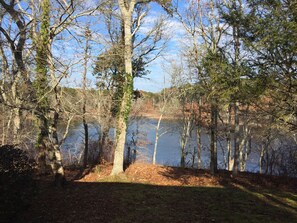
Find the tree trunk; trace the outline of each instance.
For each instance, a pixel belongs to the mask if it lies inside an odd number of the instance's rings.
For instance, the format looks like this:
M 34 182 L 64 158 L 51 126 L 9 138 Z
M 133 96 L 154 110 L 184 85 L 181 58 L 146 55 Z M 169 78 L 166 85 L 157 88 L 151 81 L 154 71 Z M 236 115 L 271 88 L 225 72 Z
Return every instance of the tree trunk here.
M 46 156 L 46 152 L 48 147 L 50 146 L 49 141 L 48 122 L 45 116 L 41 115 L 39 117 L 39 133 L 36 145 L 36 148 L 38 152 L 38 167 L 40 174 L 45 174 L 47 173 Z
M 51 139 L 51 145 L 49 149 L 49 159 L 50 163 L 55 179 L 55 184 L 58 186 L 62 186 L 66 180 L 65 178 L 63 165 L 62 164 L 62 158 L 60 150 L 59 140 L 58 137 L 57 128 L 59 116 L 58 112 L 55 111 L 54 113 L 53 122 L 50 129 Z
M 217 115 L 218 117 L 217 110 L 217 105 L 213 104 L 213 102 L 212 101 L 211 108 L 211 135 L 210 150 L 211 154 L 210 167 L 210 171 L 213 176 L 217 171 Z
M 261 151 L 259 161 L 259 173 L 262 174 L 263 172 L 263 161 L 265 153 L 265 147 L 263 144 L 261 147 Z
M 240 50 L 240 32 L 238 24 L 235 23 L 233 26 L 233 32 L 234 52 L 234 76 L 235 86 L 233 86 L 237 88 L 234 95 L 233 96 L 235 101 L 234 108 L 235 129 L 234 136 L 234 160 L 233 173 L 235 176 L 238 174 L 239 162 L 239 154 L 240 150 L 239 139 L 239 130 L 240 132 L 239 125 L 239 106 L 238 89 L 240 89 L 240 84 L 241 80 L 240 77 L 241 75 L 239 70 Z M 233 1 L 232 4 L 233 9 L 242 12 L 242 2 L 238 1 L 239 5 L 238 6 L 236 1 Z
M 239 157 L 240 163 L 240 171 L 244 171 L 245 169 L 246 162 L 248 155 L 247 142 L 248 144 L 249 130 L 245 119 L 243 129 L 243 137 L 240 144 L 240 153 Z
M 83 120 L 84 132 L 84 156 L 83 167 L 86 168 L 88 163 L 88 149 L 89 151 L 88 144 L 89 144 L 88 139 L 89 135 L 88 137 L 89 133 L 88 135 L 88 124 L 87 124 L 85 116 L 83 116 Z
M 87 73 L 88 57 L 89 39 L 91 34 L 89 29 L 87 28 L 86 32 L 85 30 L 86 43 L 85 48 L 84 63 L 83 82 L 83 102 L 82 111 L 84 131 L 84 154 L 83 167 L 85 168 L 87 167 L 88 159 L 89 142 L 88 139 L 89 138 L 88 125 L 86 119 L 86 109 L 87 97 L 86 93 L 87 83 Z
M 48 89 L 48 56 L 50 53 L 48 46 L 50 36 L 49 35 L 49 22 L 50 4 L 49 0 L 44 0 L 41 5 L 41 10 L 42 10 L 40 30 L 39 33 L 34 33 L 32 35 L 33 39 L 32 39 L 36 52 L 36 76 L 33 82 L 33 86 L 35 95 L 36 105 L 36 115 L 38 120 L 39 128 L 39 132 L 37 141 L 36 146 L 38 153 L 38 164 L 39 170 L 41 174 L 46 174 L 47 170 L 46 159 L 46 153 L 49 146 L 50 148 L 49 135 L 49 125 L 48 120 L 50 108 L 50 103 L 48 97 L 46 96 Z M 37 31 L 36 23 L 33 23 L 32 28 L 35 32 Z
M 163 115 L 163 113 L 161 113 L 161 115 L 159 117 L 156 129 L 155 142 L 153 156 L 153 165 L 157 164 L 156 163 L 156 158 L 157 148 L 159 136 L 159 131 L 161 122 Z
M 234 139 L 234 157 L 233 174 L 236 176 L 238 174 L 239 162 L 239 130 L 239 118 L 238 109 L 239 103 L 237 102 L 235 102 L 234 107 L 235 124 Z
M 202 144 L 201 140 L 202 124 L 202 99 L 200 95 L 198 103 L 199 107 L 199 109 L 198 124 L 196 128 L 197 145 L 197 168 L 200 169 L 201 167 L 201 150 Z
M 199 125 L 196 130 L 197 142 L 197 168 L 200 169 L 201 169 L 201 128 Z
M 251 145 L 252 143 L 250 135 L 249 138 L 248 138 L 246 147 L 245 152 L 243 159 L 244 160 L 243 165 L 243 169 L 245 172 L 246 168 L 246 162 L 248 157 L 251 152 Z
M 135 2 L 132 0 L 128 6 L 128 8 L 123 0 L 119 0 L 119 4 L 122 16 L 124 23 L 124 50 L 125 70 L 123 88 L 122 97 L 119 106 L 119 110 L 117 113 L 117 125 L 116 146 L 115 151 L 113 168 L 111 174 L 111 175 L 115 175 L 119 174 L 123 172 L 124 157 L 124 153 L 126 138 L 127 121 L 129 116 L 132 97 L 133 89 L 132 63 L 132 35 L 131 31 L 132 25 L 132 16 L 134 8 Z
M 18 72 L 17 75 L 16 79 L 17 79 L 12 85 L 12 95 L 14 107 L 12 110 L 13 112 L 13 126 L 12 131 L 13 129 L 13 140 L 12 138 L 13 144 L 18 145 L 21 143 L 20 139 L 21 121 L 21 109 L 20 109 L 22 102 L 19 98 L 18 95 L 18 85 L 17 81 L 18 81 L 21 79 L 19 75 L 20 75 L 20 72 Z
M 109 128 L 104 125 L 101 128 L 100 148 L 99 155 L 99 161 L 101 162 L 105 161 L 109 162 L 113 161 L 109 158 L 112 158 L 112 155 L 113 151 L 109 151 L 109 145 L 107 145 L 107 141 L 109 133 Z
M 229 104 L 228 109 L 228 122 L 227 143 L 227 160 L 228 164 L 227 162 L 228 167 L 227 167 L 230 172 L 232 170 L 231 163 L 232 146 L 231 141 L 231 132 L 232 126 L 231 128 L 232 122 L 232 106 L 233 105 Z
M 13 117 L 13 144 L 18 145 L 21 143 L 21 138 L 20 134 L 21 126 L 21 112 L 20 107 L 19 109 L 18 107 L 13 109 L 14 116 Z
M 5 143 L 3 145 L 9 142 L 10 140 L 9 134 L 11 130 L 11 125 L 13 117 L 13 110 L 11 110 L 9 116 L 8 121 L 6 126 L 6 130 L 4 134 L 5 134 L 4 141 L 5 139 Z
M 186 164 L 186 148 L 189 137 L 190 137 L 191 123 L 192 122 L 191 117 L 185 117 L 183 124 L 183 128 L 182 133 L 180 144 L 181 146 L 181 159 L 180 164 L 182 168 L 184 168 Z
M 123 168 L 124 160 L 124 151 L 126 139 L 126 130 L 127 126 L 126 121 L 124 117 L 118 117 L 117 124 L 117 135 L 116 146 L 115 150 L 113 167 L 111 175 L 116 175 L 121 173 L 125 170 Z M 126 103 L 122 103 L 122 107 L 127 106 Z
M 62 158 L 60 150 L 60 146 L 58 136 L 58 124 L 60 108 L 61 107 L 59 95 L 58 84 L 55 74 L 55 69 L 52 54 L 48 54 L 48 60 L 50 71 L 51 81 L 53 86 L 54 98 L 54 112 L 53 116 L 52 123 L 50 126 L 49 132 L 51 136 L 51 144 L 49 153 L 49 157 L 50 163 L 53 173 L 55 177 L 55 184 L 58 186 L 62 186 L 66 180 L 65 178 L 63 165 L 62 164 Z M 52 41 L 49 41 L 48 46 L 49 51 L 47 52 L 51 52 Z

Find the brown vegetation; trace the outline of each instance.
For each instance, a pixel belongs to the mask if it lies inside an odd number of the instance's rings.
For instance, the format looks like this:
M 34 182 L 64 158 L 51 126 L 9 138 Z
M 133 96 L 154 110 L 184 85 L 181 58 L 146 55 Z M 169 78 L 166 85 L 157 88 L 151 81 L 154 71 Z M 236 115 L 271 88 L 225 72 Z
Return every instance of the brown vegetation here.
M 273 176 L 253 173 L 241 172 L 235 179 L 232 175 L 231 171 L 220 170 L 218 174 L 213 177 L 208 170 L 199 170 L 188 168 L 182 168 L 148 164 L 136 163 L 128 167 L 125 172 L 128 181 L 134 183 L 141 183 L 166 186 L 187 186 L 220 187 L 234 185 L 243 185 L 250 188 L 259 189 L 263 188 L 272 189 L 288 190 L 297 192 L 297 179 L 295 178 Z M 101 165 L 95 168 L 89 173 L 79 180 L 81 182 L 97 182 L 105 179 L 109 176 L 112 166 L 111 165 Z

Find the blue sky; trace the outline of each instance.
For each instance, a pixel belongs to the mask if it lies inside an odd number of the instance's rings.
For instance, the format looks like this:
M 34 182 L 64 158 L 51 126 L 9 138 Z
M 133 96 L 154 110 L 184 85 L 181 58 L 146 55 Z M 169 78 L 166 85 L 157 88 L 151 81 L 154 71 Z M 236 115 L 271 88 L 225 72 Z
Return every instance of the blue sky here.
M 146 67 L 151 71 L 145 78 L 135 78 L 134 88 L 136 89 L 154 92 L 159 92 L 165 87 L 169 87 L 170 85 L 170 65 L 169 63 L 173 61 L 178 59 L 181 42 L 180 41 L 184 35 L 184 31 L 180 23 L 173 18 L 168 17 L 167 20 L 167 24 L 166 31 L 170 37 L 166 47 L 161 57 L 158 58 Z M 148 29 L 152 26 L 152 21 L 156 20 L 159 17 L 163 15 L 167 16 L 166 12 L 156 3 L 151 3 L 152 8 L 151 12 L 147 17 L 147 21 L 151 21 L 143 25 Z M 164 85 L 164 78 L 165 80 L 165 86 Z
M 164 76 L 166 82 L 165 87 L 170 87 L 170 76 L 168 70 L 168 62 L 178 58 L 179 46 L 179 39 L 181 38 L 183 31 L 181 25 L 172 18 L 168 18 L 166 31 L 170 37 L 167 46 L 161 56 L 147 66 L 147 68 L 150 72 L 145 78 L 135 78 L 134 87 L 135 89 L 153 92 L 159 92 L 164 88 Z M 63 80 L 62 84 L 73 87 L 78 87 L 81 85 L 82 61 L 82 56 L 84 41 L 78 47 L 73 47 L 73 43 L 71 41 L 67 42 L 64 38 L 62 48 L 58 40 L 55 44 L 58 50 L 55 54 L 59 55 L 61 59 L 63 58 L 69 57 L 69 63 L 78 63 L 72 67 L 69 77 Z M 93 40 L 91 43 L 91 47 L 90 51 L 93 62 L 102 50 L 104 50 L 106 38 L 102 28 L 102 24 L 94 17 L 89 21 L 93 30 Z M 140 32 L 144 32 L 150 29 L 158 18 L 166 14 L 162 8 L 155 3 L 151 3 L 151 11 L 147 16 Z M 92 74 L 92 61 L 90 61 L 88 68 L 88 78 L 91 86 L 94 86 L 96 79 Z M 74 27 L 70 30 L 76 33 L 82 33 L 84 32 L 80 29 Z M 84 18 L 80 20 L 84 25 L 86 21 Z

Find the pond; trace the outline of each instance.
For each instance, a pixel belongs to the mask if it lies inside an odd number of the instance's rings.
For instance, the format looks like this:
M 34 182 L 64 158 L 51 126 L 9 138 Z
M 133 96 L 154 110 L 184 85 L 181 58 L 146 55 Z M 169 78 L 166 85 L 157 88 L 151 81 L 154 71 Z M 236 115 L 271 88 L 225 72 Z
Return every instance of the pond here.
M 142 162 L 147 162 L 152 163 L 153 152 L 154 148 L 157 122 L 159 120 L 144 118 L 129 121 L 129 126 L 127 131 L 126 144 L 126 148 L 129 147 L 137 151 L 137 161 Z M 165 133 L 159 137 L 156 160 L 157 164 L 175 166 L 179 166 L 181 157 L 180 145 L 181 127 L 181 123 L 178 121 L 171 121 L 165 120 L 161 122 L 159 134 Z M 84 141 L 83 127 L 81 123 L 76 123 L 70 128 L 68 136 L 64 143 L 63 142 L 62 150 L 64 157 L 67 157 L 67 162 L 77 162 L 81 159 L 83 148 L 83 139 Z M 187 157 L 186 162 L 189 167 L 194 163 L 194 167 L 197 167 L 197 157 L 196 153 L 197 149 L 197 143 L 195 129 L 192 129 L 191 137 L 187 144 Z M 210 144 L 210 138 L 206 131 L 203 129 L 201 138 L 202 146 L 201 156 L 202 168 L 209 168 L 210 156 L 209 146 Z M 223 138 L 218 141 L 218 167 L 225 170 L 225 162 L 224 162 L 227 151 L 226 141 Z M 251 172 L 255 172 L 259 171 L 259 154 L 252 151 L 248 158 L 246 169 Z M 95 143 L 97 146 L 100 130 L 98 124 L 89 124 L 89 138 L 91 143 Z M 111 129 L 109 135 L 113 140 L 114 130 Z M 89 154 L 92 156 L 96 156 L 96 154 Z

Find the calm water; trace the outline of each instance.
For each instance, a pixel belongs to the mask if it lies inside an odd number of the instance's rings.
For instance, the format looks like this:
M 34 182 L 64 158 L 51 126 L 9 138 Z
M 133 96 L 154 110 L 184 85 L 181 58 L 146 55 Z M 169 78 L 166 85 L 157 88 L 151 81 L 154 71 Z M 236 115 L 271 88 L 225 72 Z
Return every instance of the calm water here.
M 130 122 L 127 133 L 126 147 L 130 146 L 132 149 L 136 149 L 137 153 L 137 160 L 143 162 L 152 162 L 153 151 L 154 147 L 157 122 L 157 120 L 151 119 L 141 119 L 139 120 L 134 120 Z M 180 150 L 180 146 L 181 124 L 177 121 L 162 121 L 160 129 L 160 134 L 164 132 L 166 133 L 159 137 L 156 160 L 158 164 L 175 166 L 179 166 L 181 155 Z M 67 156 L 67 162 L 78 162 L 82 153 L 84 136 L 82 124 L 78 123 L 70 128 L 69 134 L 63 145 L 62 150 L 65 158 Z M 210 154 L 209 149 L 210 139 L 208 134 L 204 131 L 202 133 L 202 152 L 201 156 L 202 162 L 202 167 L 207 168 L 209 167 L 209 158 Z M 186 161 L 188 166 L 192 166 L 193 158 L 193 151 L 197 150 L 196 137 L 195 131 L 193 130 L 190 139 L 187 144 L 187 157 Z M 218 163 L 220 168 L 225 168 L 224 161 L 224 154 L 226 154 L 226 143 L 223 139 L 218 142 Z M 258 163 L 259 156 L 254 152 L 252 152 L 249 157 L 247 163 L 247 170 L 250 171 L 255 172 L 259 170 Z M 90 140 L 96 145 L 99 135 L 99 129 L 97 124 L 89 124 L 89 130 Z M 114 130 L 110 130 L 110 138 L 113 138 Z M 197 168 L 197 158 L 195 154 L 194 165 Z M 90 155 L 96 156 L 93 150 Z

